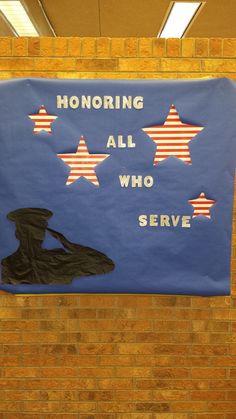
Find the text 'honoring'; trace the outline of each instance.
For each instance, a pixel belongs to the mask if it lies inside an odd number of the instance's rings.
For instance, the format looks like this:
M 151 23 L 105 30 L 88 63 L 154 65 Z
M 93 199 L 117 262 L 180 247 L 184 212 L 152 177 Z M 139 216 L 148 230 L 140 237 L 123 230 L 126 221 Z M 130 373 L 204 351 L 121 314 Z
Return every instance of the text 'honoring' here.
M 144 105 L 143 96 L 111 96 L 107 95 L 103 96 L 92 96 L 88 95 L 75 96 L 61 95 L 57 95 L 57 108 L 60 109 L 62 108 L 67 109 L 79 109 L 77 108 L 86 109 L 103 109 L 107 110 L 118 109 L 134 109 L 138 110 L 143 109 Z

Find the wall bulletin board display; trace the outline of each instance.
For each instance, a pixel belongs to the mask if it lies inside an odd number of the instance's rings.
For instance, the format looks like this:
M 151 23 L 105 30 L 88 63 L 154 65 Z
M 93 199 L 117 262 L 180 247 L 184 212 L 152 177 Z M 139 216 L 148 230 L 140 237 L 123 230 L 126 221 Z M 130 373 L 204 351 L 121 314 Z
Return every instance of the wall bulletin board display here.
M 217 79 L 182 81 L 164 81 L 19 79 L 0 82 L 0 248 L 1 270 L 0 289 L 17 294 L 70 293 L 142 293 L 208 295 L 228 295 L 230 291 L 230 266 L 234 175 L 236 151 L 236 91 L 234 82 L 226 79 Z

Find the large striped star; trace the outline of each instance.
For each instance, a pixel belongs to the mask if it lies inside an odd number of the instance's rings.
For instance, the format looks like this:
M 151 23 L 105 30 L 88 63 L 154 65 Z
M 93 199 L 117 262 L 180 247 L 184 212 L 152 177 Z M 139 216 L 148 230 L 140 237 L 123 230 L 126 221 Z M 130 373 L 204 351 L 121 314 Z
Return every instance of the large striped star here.
M 156 165 L 169 157 L 173 156 L 183 161 L 188 164 L 191 164 L 191 160 L 190 153 L 188 145 L 189 141 L 193 139 L 203 128 L 203 127 L 195 125 L 191 125 L 187 124 L 181 122 L 179 115 L 174 105 L 172 105 L 164 125 L 156 125 L 148 127 L 143 128 L 143 131 L 155 142 L 157 146 L 154 159 L 154 165 Z
M 52 133 L 51 124 L 52 123 L 58 118 L 57 116 L 48 114 L 44 106 L 45 105 L 42 105 L 39 110 L 38 114 L 35 114 L 29 115 L 29 118 L 34 121 L 35 125 L 33 131 L 33 133 L 37 134 L 38 133 L 41 131 L 45 131 L 50 134 Z
M 216 202 L 216 201 L 209 199 L 207 199 L 204 192 L 203 192 L 195 199 L 189 200 L 188 202 L 194 207 L 194 211 L 192 217 L 193 218 L 198 217 L 196 216 L 202 215 L 210 219 L 211 218 L 210 209 Z
M 109 157 L 109 154 L 91 154 L 89 153 L 83 136 L 81 136 L 79 144 L 76 153 L 64 154 L 57 154 L 57 156 L 65 162 L 71 169 L 67 180 L 65 185 L 69 185 L 73 183 L 82 176 L 92 183 L 97 186 L 99 186 L 99 182 L 95 171 L 95 167 L 108 157 Z

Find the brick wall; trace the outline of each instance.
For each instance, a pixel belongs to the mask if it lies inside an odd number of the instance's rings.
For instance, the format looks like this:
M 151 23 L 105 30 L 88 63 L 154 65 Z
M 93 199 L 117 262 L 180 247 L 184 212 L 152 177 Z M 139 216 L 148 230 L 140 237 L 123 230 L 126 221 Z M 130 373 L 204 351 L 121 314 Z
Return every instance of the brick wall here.
M 137 295 L 93 295 L 15 296 L 0 292 L 0 419 L 220 419 L 236 419 L 236 253 L 233 247 L 232 270 L 232 297 L 220 297 L 208 298 L 181 296 Z M 10 38 L 0 38 L 0 79 L 14 77 L 107 78 L 172 78 L 229 77 L 236 80 L 236 39 L 206 39 L 162 40 L 143 38 L 114 39 L 102 38 L 44 38 L 40 39 Z M 236 236 L 234 232 L 232 244 L 236 245 Z

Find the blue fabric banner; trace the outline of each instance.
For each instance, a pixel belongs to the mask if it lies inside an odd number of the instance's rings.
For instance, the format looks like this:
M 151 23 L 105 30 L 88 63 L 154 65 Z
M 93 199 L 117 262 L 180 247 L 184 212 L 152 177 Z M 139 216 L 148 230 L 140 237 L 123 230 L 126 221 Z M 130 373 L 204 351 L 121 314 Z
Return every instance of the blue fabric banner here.
M 234 176 L 236 149 L 236 92 L 234 83 L 226 79 L 215 79 L 186 81 L 70 80 L 20 79 L 0 82 L 0 194 L 1 198 L 0 229 L 1 289 L 14 293 L 156 293 L 200 295 L 228 295 L 230 291 L 230 265 Z

